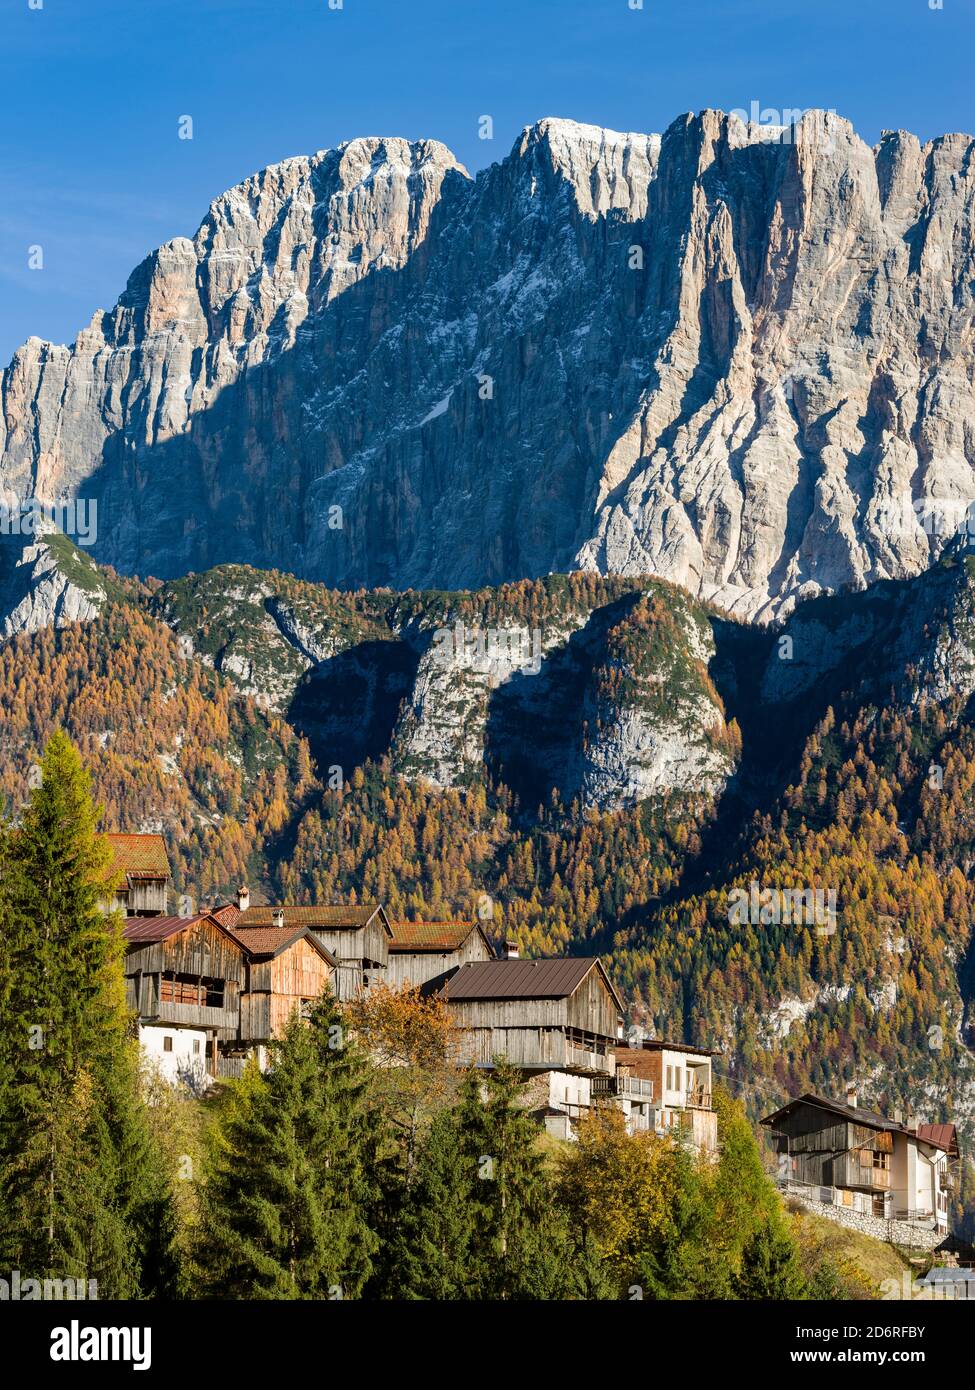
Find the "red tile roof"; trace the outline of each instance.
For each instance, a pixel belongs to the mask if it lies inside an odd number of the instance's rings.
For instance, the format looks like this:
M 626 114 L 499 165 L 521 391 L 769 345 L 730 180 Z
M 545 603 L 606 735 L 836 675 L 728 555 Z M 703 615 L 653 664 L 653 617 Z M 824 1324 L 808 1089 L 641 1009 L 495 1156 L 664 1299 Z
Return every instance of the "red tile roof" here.
M 309 929 L 293 926 L 280 928 L 259 926 L 247 927 L 228 925 L 227 929 L 231 935 L 251 957 L 275 957 L 298 940 L 307 939 L 316 951 L 324 957 L 334 966 L 336 962 L 331 953 L 320 944 Z
M 234 904 L 222 904 L 210 910 L 212 915 L 224 926 L 231 927 L 237 923 L 241 915 L 238 907 Z
M 161 834 L 121 834 L 111 833 L 106 836 L 114 853 L 113 870 L 121 871 L 130 877 L 170 878 L 170 867 L 164 839 Z
M 474 930 L 478 930 L 478 924 L 469 922 L 432 922 L 422 923 L 395 921 L 391 923 L 393 934 L 389 947 L 390 952 L 438 951 L 450 952 L 460 948 Z

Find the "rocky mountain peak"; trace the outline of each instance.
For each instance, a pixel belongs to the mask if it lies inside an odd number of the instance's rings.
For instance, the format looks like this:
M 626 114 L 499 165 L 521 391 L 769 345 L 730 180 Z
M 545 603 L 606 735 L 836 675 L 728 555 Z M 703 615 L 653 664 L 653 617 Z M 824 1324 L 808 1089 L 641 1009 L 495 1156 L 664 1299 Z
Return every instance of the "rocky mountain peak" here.
M 972 364 L 975 167 L 970 136 L 947 135 L 924 146 L 904 132 L 887 133 L 872 150 L 842 117 L 814 110 L 776 128 L 710 109 L 677 118 L 659 138 L 547 118 L 524 130 L 509 156 L 474 179 L 436 142 L 369 138 L 271 166 L 216 198 L 195 237 L 170 240 L 135 270 L 116 308 L 94 318 L 70 349 L 29 341 L 0 381 L 0 482 L 15 496 L 96 495 L 100 520 L 96 556 L 122 570 L 167 576 L 239 559 L 346 586 L 463 587 L 574 568 L 662 576 L 745 618 L 768 620 L 809 595 L 918 573 L 940 554 L 951 533 L 923 519 L 975 496 L 975 369 Z

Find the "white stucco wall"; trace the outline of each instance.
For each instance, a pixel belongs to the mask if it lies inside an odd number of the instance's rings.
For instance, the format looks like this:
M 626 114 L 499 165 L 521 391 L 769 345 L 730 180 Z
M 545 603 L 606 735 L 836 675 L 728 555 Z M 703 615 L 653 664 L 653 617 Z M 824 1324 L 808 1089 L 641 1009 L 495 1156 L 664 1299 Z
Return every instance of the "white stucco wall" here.
M 139 1025 L 139 1041 L 145 1055 L 158 1069 L 161 1075 L 171 1084 L 185 1083 L 196 1089 L 205 1088 L 209 1083 L 206 1054 L 206 1035 L 203 1031 L 160 1024 Z M 166 1051 L 165 1041 L 168 1037 L 172 1042 L 172 1051 Z

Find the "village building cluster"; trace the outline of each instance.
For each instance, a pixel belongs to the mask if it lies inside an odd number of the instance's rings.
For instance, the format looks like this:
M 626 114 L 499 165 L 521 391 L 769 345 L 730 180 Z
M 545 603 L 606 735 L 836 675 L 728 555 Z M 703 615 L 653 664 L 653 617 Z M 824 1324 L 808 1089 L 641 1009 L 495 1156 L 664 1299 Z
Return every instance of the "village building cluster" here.
M 239 1076 L 251 1055 L 266 1066 L 269 1045 L 295 1009 L 305 1009 L 327 988 L 343 1003 L 379 986 L 412 987 L 445 1000 L 454 1029 L 456 1065 L 489 1068 L 503 1056 L 523 1074 L 528 1108 L 551 1135 L 572 1139 L 575 1121 L 598 1102 L 613 1102 L 624 1112 L 630 1130 L 674 1134 L 701 1155 L 716 1155 L 719 1139 L 712 1081 L 713 1051 L 670 1040 L 624 1041 L 625 1006 L 599 958 L 522 959 L 512 941 L 496 950 L 478 922 L 392 922 L 382 906 L 251 905 L 247 888 L 238 889 L 235 902 L 169 916 L 172 883 L 165 843 L 160 834 L 109 835 L 122 885 L 107 907 L 125 914 L 125 975 L 143 1049 L 168 1080 L 204 1091 L 215 1079 Z M 764 1119 L 778 1149 L 781 1185 L 807 1202 L 828 1208 L 844 1223 L 905 1221 L 938 1239 L 948 1231 L 948 1204 L 960 1161 L 954 1125 L 922 1125 L 860 1109 L 851 1093 L 845 1104 L 806 1094 Z

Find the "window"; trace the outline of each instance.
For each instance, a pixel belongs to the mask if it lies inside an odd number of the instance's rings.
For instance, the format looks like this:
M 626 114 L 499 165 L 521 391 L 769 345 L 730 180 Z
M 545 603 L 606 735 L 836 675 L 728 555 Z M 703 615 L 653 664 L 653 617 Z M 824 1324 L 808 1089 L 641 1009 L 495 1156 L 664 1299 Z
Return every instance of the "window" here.
M 198 1055 L 200 1051 L 200 1039 L 193 1039 L 193 1045 L 192 1049 L 194 1055 Z
M 184 1004 L 199 1007 L 209 1007 L 222 1008 L 224 1004 L 224 980 L 165 972 L 160 979 L 160 1001 L 177 1004 Z
M 673 1066 L 668 1065 L 666 1069 L 666 1086 L 668 1090 L 673 1090 Z
M 890 1155 L 884 1151 L 873 1150 L 873 1169 L 878 1170 L 889 1171 L 890 1165 Z
M 164 1052 L 173 1052 L 173 1039 L 171 1035 L 166 1035 L 163 1040 L 163 1048 Z
M 681 1067 L 675 1067 L 675 1089 L 680 1092 L 682 1083 L 681 1076 Z

